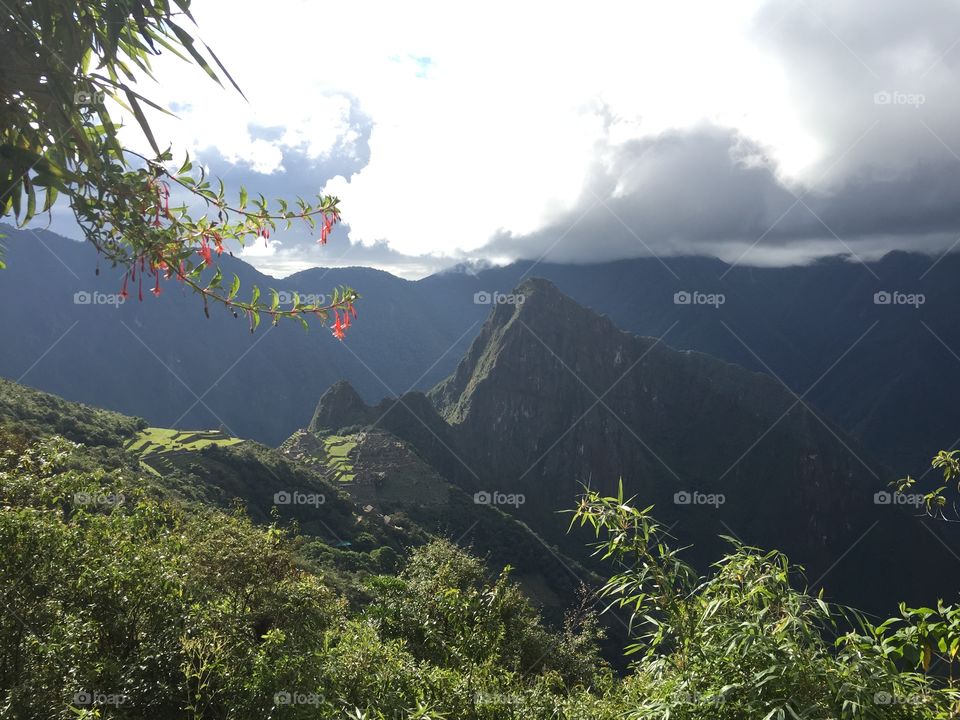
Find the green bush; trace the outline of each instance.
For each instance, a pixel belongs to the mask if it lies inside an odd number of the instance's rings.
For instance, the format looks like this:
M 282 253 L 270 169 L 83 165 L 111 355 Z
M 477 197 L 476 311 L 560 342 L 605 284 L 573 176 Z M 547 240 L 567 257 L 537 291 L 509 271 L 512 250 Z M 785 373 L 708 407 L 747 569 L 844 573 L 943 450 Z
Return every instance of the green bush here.
M 668 545 L 654 519 L 622 498 L 586 497 L 573 518 L 597 532 L 598 550 L 619 568 L 598 594 L 634 615 L 630 675 L 617 679 L 599 656 L 600 627 L 586 597 L 561 628 L 549 628 L 511 579 L 509 566 L 492 578 L 485 563 L 447 541 L 437 540 L 415 549 L 397 576 L 388 574 L 401 558 L 390 546 L 363 554 L 300 538 L 274 525 L 257 525 L 243 514 L 168 498 L 119 456 L 56 438 L 33 443 L 0 432 L 0 584 L 5 589 L 0 624 L 0 718 L 38 720 L 52 718 L 306 718 L 498 720 L 540 718 L 555 720 L 805 718 L 933 720 L 955 716 L 960 705 L 950 677 L 960 648 L 960 609 L 941 603 L 935 608 L 901 608 L 900 617 L 875 625 L 795 588 L 796 572 L 783 555 L 735 545 L 705 578 L 694 573 Z M 349 555 L 364 559 L 355 574 L 326 575 L 322 563 Z

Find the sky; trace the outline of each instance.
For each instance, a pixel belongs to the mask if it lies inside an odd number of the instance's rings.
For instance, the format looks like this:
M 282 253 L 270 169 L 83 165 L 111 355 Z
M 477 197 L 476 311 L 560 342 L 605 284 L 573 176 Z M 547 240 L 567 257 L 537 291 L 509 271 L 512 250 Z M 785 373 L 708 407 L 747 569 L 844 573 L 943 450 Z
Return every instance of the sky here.
M 416 278 L 454 264 L 529 259 L 582 263 L 644 256 L 713 255 L 731 263 L 765 265 L 802 264 L 830 254 L 868 261 L 896 248 L 939 254 L 953 248 L 960 233 L 960 4 L 922 0 L 806 0 L 553 3 L 327 2 L 275 0 L 268 5 L 240 0 L 194 0 L 197 32 L 228 67 L 249 100 L 215 85 L 198 69 L 169 56 L 155 61 L 157 82 L 142 82 L 139 91 L 173 110 L 178 117 L 151 116 L 157 139 L 196 156 L 235 191 L 241 183 L 272 198 L 329 193 L 340 197 L 344 224 L 325 248 L 305 231 L 282 232 L 243 251 L 242 258 L 278 277 L 312 266 L 368 265 Z M 130 145 L 144 144 L 131 129 Z

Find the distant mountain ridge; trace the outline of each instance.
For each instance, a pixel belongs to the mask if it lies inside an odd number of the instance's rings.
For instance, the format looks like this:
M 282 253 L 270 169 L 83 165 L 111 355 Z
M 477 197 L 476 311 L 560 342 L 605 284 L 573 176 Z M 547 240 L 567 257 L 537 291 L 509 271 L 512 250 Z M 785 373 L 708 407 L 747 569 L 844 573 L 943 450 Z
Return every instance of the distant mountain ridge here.
M 252 337 L 227 315 L 204 319 L 196 298 L 171 285 L 160 299 L 131 300 L 119 308 L 74 303 L 75 292 L 117 293 L 118 274 L 104 266 L 96 277 L 97 257 L 90 247 L 45 232 L 5 231 L 9 269 L 0 274 L 0 323 L 16 341 L 0 350 L 0 374 L 72 399 L 143 416 L 152 424 L 215 427 L 224 424 L 232 433 L 275 445 L 309 422 L 317 398 L 338 380 L 347 379 L 367 402 L 413 390 L 427 390 L 454 371 L 496 299 L 530 275 L 547 278 L 579 303 L 607 315 L 617 327 L 643 336 L 661 337 L 673 347 L 700 351 L 779 378 L 832 421 L 858 439 L 898 475 L 922 472 L 936 449 L 953 445 L 960 436 L 960 341 L 960 326 L 954 321 L 960 305 L 960 256 L 951 253 L 938 262 L 925 256 L 895 252 L 867 266 L 852 260 L 825 260 L 808 267 L 772 268 L 733 267 L 709 258 L 652 258 L 579 266 L 524 262 L 466 272 L 445 272 L 413 282 L 366 268 L 312 269 L 276 281 L 235 258 L 223 257 L 224 273 L 237 272 L 247 289 L 253 284 L 306 294 L 324 293 L 342 283 L 361 290 L 360 317 L 343 348 L 317 326 L 307 333 L 296 327 L 265 328 Z M 924 296 L 922 305 L 874 302 L 876 293 Z M 722 305 L 675 302 L 677 293 L 723 296 Z

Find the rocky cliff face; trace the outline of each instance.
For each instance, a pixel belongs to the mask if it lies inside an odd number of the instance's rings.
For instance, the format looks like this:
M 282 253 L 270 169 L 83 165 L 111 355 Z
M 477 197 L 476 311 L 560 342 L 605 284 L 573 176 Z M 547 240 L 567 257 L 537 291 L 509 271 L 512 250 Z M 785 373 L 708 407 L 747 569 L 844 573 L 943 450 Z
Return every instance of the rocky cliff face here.
M 583 484 L 612 493 L 620 479 L 639 504 L 656 504 L 655 512 L 684 544 L 692 542 L 691 558 L 704 565 L 723 550 L 718 534 L 738 537 L 748 544 L 784 550 L 807 568 L 810 582 L 822 582 L 844 599 L 871 602 L 870 595 L 887 581 L 880 568 L 896 567 L 920 598 L 944 592 L 944 582 L 930 578 L 925 562 L 954 562 L 937 536 L 882 495 L 892 475 L 868 459 L 864 451 L 774 379 L 699 353 L 676 351 L 656 339 L 622 333 L 608 319 L 578 305 L 544 280 L 528 280 L 514 291 L 518 303 L 497 305 L 455 373 L 426 396 L 416 393 L 360 411 L 346 389 L 338 389 L 316 412 L 330 426 L 342 404 L 349 422 L 375 423 L 406 439 L 444 475 L 471 492 L 501 493 L 505 508 L 572 552 L 575 541 L 564 538 L 565 519 L 557 513 L 571 507 Z

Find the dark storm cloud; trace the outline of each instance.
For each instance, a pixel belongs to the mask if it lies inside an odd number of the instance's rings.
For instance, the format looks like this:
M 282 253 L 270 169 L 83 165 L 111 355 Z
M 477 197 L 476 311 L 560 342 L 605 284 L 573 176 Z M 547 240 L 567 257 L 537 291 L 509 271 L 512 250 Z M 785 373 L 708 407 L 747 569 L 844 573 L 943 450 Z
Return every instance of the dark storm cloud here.
M 933 0 L 918 0 L 908 3 L 897 0 L 877 0 L 850 2 L 772 0 L 756 15 L 754 41 L 780 63 L 791 97 L 791 104 L 803 124 L 824 148 L 823 167 L 832 166 L 838 177 L 871 166 L 891 172 L 911 169 L 916 163 L 960 154 L 960 91 L 960 4 Z
M 810 259 L 810 245 L 818 245 L 820 254 L 858 253 L 860 245 L 868 255 L 899 247 L 929 251 L 950 245 L 960 224 L 960 163 L 951 157 L 940 162 L 921 162 L 895 175 L 867 169 L 825 189 L 784 184 L 761 148 L 730 130 L 707 127 L 692 131 L 667 133 L 659 137 L 630 141 L 611 153 L 614 159 L 596 170 L 575 208 L 541 231 L 523 236 L 503 234 L 495 238 L 480 254 L 533 258 L 545 257 L 558 262 L 599 261 L 646 255 L 716 254 L 729 259 L 755 243 L 760 250 L 776 249 L 782 261 Z
M 543 230 L 524 236 L 500 234 L 480 254 L 580 262 L 637 256 L 703 253 L 734 259 L 751 246 L 780 262 L 804 261 L 823 254 L 875 255 L 896 248 L 934 252 L 952 246 L 960 231 L 960 5 L 923 0 L 907 4 L 894 0 L 843 3 L 776 0 L 765 5 L 755 18 L 754 39 L 781 66 L 794 111 L 821 151 L 805 175 L 787 183 L 765 150 L 735 130 L 712 127 L 666 133 L 600 151 L 608 159 L 596 169 L 576 207 Z

